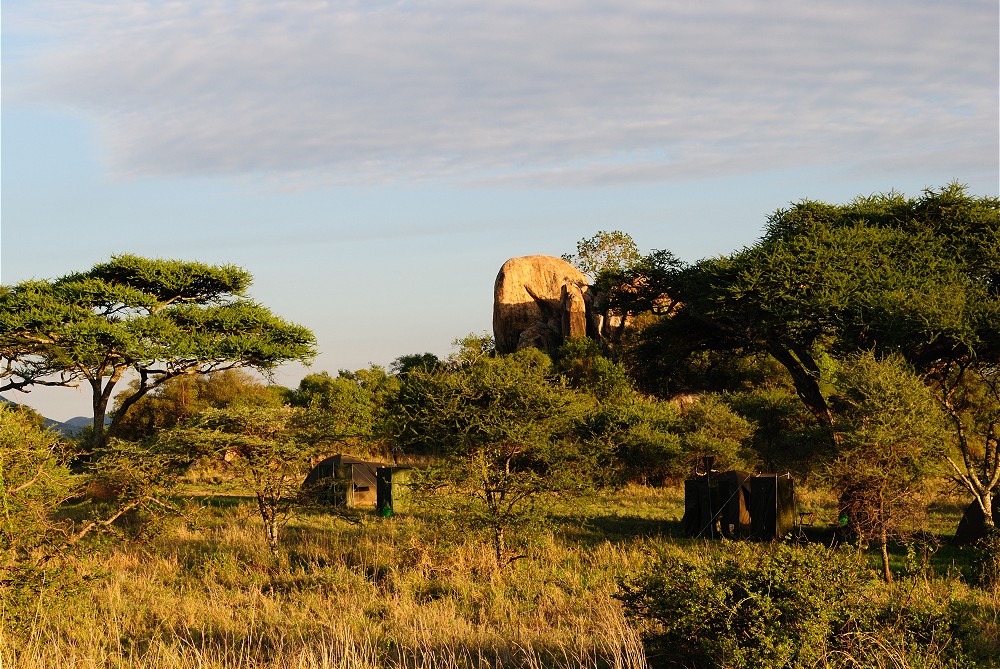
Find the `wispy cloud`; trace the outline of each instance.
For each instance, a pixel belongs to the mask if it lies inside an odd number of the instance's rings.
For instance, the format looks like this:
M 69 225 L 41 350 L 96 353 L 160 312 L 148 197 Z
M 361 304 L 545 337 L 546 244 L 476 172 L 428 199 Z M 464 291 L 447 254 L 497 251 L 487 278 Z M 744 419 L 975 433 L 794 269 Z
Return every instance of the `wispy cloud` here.
M 468 183 L 587 184 L 683 177 L 824 164 L 938 166 L 995 166 L 997 141 L 997 7 L 994 0 L 955 3 L 857 0 L 830 2 L 720 0 L 712 3 L 575 0 L 439 1 L 164 2 L 80 1 L 5 7 L 5 31 L 32 32 L 45 37 L 5 64 L 5 104 L 31 101 L 72 109 L 96 120 L 113 171 L 119 175 L 254 174 L 307 183 L 450 179 Z

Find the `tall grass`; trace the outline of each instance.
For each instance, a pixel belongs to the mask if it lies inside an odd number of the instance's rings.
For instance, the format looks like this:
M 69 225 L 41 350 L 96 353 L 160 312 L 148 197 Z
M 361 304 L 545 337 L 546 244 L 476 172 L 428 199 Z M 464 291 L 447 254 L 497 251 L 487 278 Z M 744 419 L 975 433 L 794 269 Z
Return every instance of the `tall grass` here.
M 45 588 L 36 594 L 30 624 L 17 626 L 9 608 L 3 611 L 0 651 L 1 666 L 40 669 L 44 667 L 236 668 L 375 667 L 643 667 L 646 663 L 639 635 L 625 622 L 620 603 L 613 598 L 618 577 L 645 559 L 643 541 L 594 543 L 584 548 L 561 537 L 558 527 L 539 536 L 526 558 L 500 571 L 487 546 L 437 523 L 403 515 L 386 521 L 362 514 L 353 523 L 316 513 L 295 520 L 285 529 L 283 550 L 277 562 L 268 551 L 259 522 L 240 505 L 214 510 L 195 527 L 178 522 L 148 545 L 93 545 L 92 552 L 65 565 L 89 584 L 70 593 Z
M 424 514 L 402 515 L 386 520 L 364 512 L 348 519 L 313 512 L 294 519 L 285 529 L 279 559 L 272 557 L 250 500 L 217 499 L 196 519 L 177 519 L 144 544 L 93 541 L 85 555 L 65 560 L 63 577 L 33 592 L 30 601 L 0 601 L 0 669 L 103 668 L 175 669 L 438 668 L 636 668 L 648 665 L 641 636 L 649 630 L 627 617 L 617 596 L 620 581 L 647 571 L 654 556 L 665 550 L 709 556 L 724 547 L 679 538 L 682 499 L 679 491 L 634 487 L 581 499 L 549 501 L 553 522 L 526 548 L 527 557 L 499 570 L 488 546 L 439 517 Z M 966 628 L 946 630 L 950 637 L 914 640 L 909 632 L 859 635 L 852 657 L 828 657 L 828 666 L 941 667 L 950 644 L 964 642 L 967 656 L 987 658 L 1000 646 L 1000 593 L 974 591 L 954 572 L 926 568 L 885 588 L 879 595 L 937 621 L 945 615 Z

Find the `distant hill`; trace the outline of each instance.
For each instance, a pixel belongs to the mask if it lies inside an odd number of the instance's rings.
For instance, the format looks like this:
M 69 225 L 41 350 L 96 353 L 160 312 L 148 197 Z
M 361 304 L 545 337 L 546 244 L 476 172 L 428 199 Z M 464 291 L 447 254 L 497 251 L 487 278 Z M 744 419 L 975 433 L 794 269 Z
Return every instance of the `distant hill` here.
M 73 437 L 77 435 L 84 429 L 92 424 L 92 417 L 82 416 L 75 417 L 64 421 L 58 421 L 43 416 L 45 427 L 67 437 Z M 0 396 L 0 402 L 20 407 L 19 403 L 10 400 L 4 397 Z M 106 425 L 110 423 L 110 418 L 106 418 L 105 423 Z
M 60 423 L 53 421 L 57 425 L 52 428 L 65 436 L 74 436 L 80 433 L 85 428 L 93 424 L 93 417 L 79 416 Z M 105 419 L 105 425 L 110 424 L 110 419 Z

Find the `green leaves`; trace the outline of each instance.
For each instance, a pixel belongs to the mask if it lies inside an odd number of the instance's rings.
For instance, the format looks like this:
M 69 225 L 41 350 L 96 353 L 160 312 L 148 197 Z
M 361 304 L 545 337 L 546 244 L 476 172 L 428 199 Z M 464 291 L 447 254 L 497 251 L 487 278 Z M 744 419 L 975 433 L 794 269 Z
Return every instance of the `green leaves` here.
M 663 666 L 738 667 L 812 667 L 856 643 L 856 632 L 873 628 L 880 606 L 872 599 L 874 575 L 851 551 L 834 551 L 815 545 L 805 548 L 780 544 L 768 546 L 736 543 L 697 556 L 694 551 L 661 552 L 638 578 L 622 583 L 621 598 L 628 616 L 648 623 L 646 636 L 649 652 Z
M 522 531 L 543 516 L 533 505 L 538 495 L 580 483 L 568 472 L 583 463 L 580 452 L 570 434 L 584 407 L 577 393 L 553 382 L 551 364 L 547 356 L 536 349 L 525 349 L 507 357 L 477 357 L 453 368 L 416 367 L 402 375 L 398 397 L 390 405 L 388 425 L 398 447 L 405 452 L 440 454 L 443 466 L 436 476 L 427 479 L 427 485 L 438 486 L 443 477 L 461 493 L 460 517 L 468 528 L 484 532 L 494 547 L 499 566 L 513 559 L 508 547 L 509 534 Z
M 514 453 L 546 443 L 555 433 L 560 413 L 569 407 L 571 393 L 560 391 L 549 383 L 549 361 L 545 355 L 534 349 L 528 349 L 507 357 L 497 358 L 485 357 L 459 370 L 413 369 L 405 375 L 396 405 L 396 436 L 403 447 L 431 447 L 446 453 L 464 453 L 489 445 L 502 445 Z
M 768 235 L 756 249 L 760 256 L 758 262 L 767 279 L 759 300 L 764 313 L 773 315 L 775 324 L 812 323 L 835 336 L 838 347 L 845 351 L 875 348 L 882 351 L 898 351 L 923 368 L 945 356 L 982 354 L 984 340 L 995 339 L 997 324 L 983 321 L 982 312 L 994 313 L 1000 298 L 997 269 L 1000 263 L 1000 203 L 996 199 L 968 197 L 960 186 L 952 185 L 910 201 L 896 194 L 859 199 L 847 206 L 822 206 L 822 216 L 816 217 L 816 203 L 805 203 L 773 215 Z
M 922 505 L 916 496 L 925 480 L 942 469 L 944 446 L 948 439 L 943 413 L 928 389 L 899 356 L 878 359 L 871 352 L 852 356 L 841 364 L 837 372 L 837 385 L 840 391 L 835 421 L 838 438 L 835 455 L 827 474 L 851 518 L 852 527 L 866 537 L 880 537 L 883 542 L 887 536 L 900 536 L 913 529 Z
M 616 230 L 609 232 L 601 230 L 592 237 L 583 239 L 577 243 L 577 254 L 564 254 L 562 258 L 593 279 L 606 272 L 619 272 L 630 269 L 638 263 L 642 257 L 633 239 L 629 234 Z
M 33 384 L 66 385 L 86 380 L 93 388 L 95 409 L 94 446 L 100 448 L 104 439 L 104 414 L 114 388 L 128 370 L 138 374 L 140 382 L 118 407 L 111 429 L 143 394 L 176 376 L 237 367 L 251 367 L 266 371 L 285 361 L 308 362 L 315 354 L 315 338 L 307 328 L 286 322 L 242 295 L 252 282 L 249 273 L 232 265 L 212 266 L 194 262 L 143 258 L 122 254 L 83 273 L 72 274 L 52 282 L 32 281 L 4 289 L 0 296 L 0 353 L 4 357 L 3 389 L 25 387 Z
M 178 448 L 187 448 L 224 466 L 255 495 L 265 530 L 265 537 L 272 554 L 277 557 L 279 549 L 279 531 L 291 513 L 297 500 L 300 486 L 315 452 L 308 440 L 303 438 L 306 417 L 303 409 L 280 405 L 249 403 L 235 403 L 226 407 L 205 409 L 186 426 L 174 428 L 163 435 L 163 442 Z
M 193 443 L 209 444 L 215 452 L 221 454 L 229 453 L 233 456 L 243 459 L 250 467 L 269 466 L 272 462 L 285 461 L 293 456 L 299 460 L 307 460 L 306 447 L 300 443 L 295 432 L 296 420 L 302 412 L 291 407 L 244 404 L 236 404 L 223 408 L 206 408 L 180 433 L 191 439 Z
M 910 200 L 896 193 L 860 198 L 844 206 L 805 201 L 773 214 L 761 242 L 727 257 L 704 260 L 692 266 L 639 267 L 627 284 L 645 286 L 646 293 L 667 295 L 679 305 L 675 313 L 644 332 L 637 356 L 649 368 L 676 369 L 680 362 L 703 350 L 769 353 L 789 371 L 797 391 L 819 423 L 830 429 L 831 414 L 823 395 L 824 374 L 817 360 L 826 351 L 841 357 L 860 351 L 874 351 L 880 356 L 899 352 L 924 376 L 947 364 L 998 364 L 1000 356 L 1000 199 L 971 197 L 955 184 Z
M 57 435 L 39 428 L 29 414 L 0 405 L 0 562 L 0 582 L 4 581 L 3 572 L 24 561 L 32 562 L 39 557 L 38 551 L 47 549 L 50 542 L 64 535 L 65 529 L 60 527 L 53 517 L 53 512 L 67 499 L 79 490 L 79 478 L 72 475 L 60 458 L 60 443 Z
M 9 359 L 24 361 L 31 358 L 48 358 L 74 376 L 102 376 L 101 372 L 124 365 L 144 369 L 161 360 L 228 361 L 267 369 L 285 360 L 308 360 L 314 353 L 314 337 L 306 328 L 284 322 L 264 307 L 248 300 L 234 299 L 229 290 L 243 290 L 250 282 L 246 273 L 231 267 L 213 268 L 196 263 L 173 261 L 148 261 L 132 256 L 123 256 L 95 268 L 90 274 L 73 275 L 51 283 L 31 282 L 10 288 L 0 299 L 0 337 Z
M 101 282 L 107 286 L 117 286 L 152 298 L 151 308 L 158 308 L 178 301 L 199 304 L 215 303 L 229 295 L 242 295 L 249 287 L 252 281 L 250 274 L 241 268 L 231 265 L 213 266 L 195 262 L 174 260 L 152 259 L 126 254 L 113 257 L 111 261 L 97 265 L 81 277 Z

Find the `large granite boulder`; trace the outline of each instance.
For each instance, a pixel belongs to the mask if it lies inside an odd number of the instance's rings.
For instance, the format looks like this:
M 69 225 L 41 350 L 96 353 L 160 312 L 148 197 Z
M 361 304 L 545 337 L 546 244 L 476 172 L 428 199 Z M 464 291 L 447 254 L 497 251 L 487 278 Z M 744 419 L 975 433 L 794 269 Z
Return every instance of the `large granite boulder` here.
M 588 336 L 599 337 L 599 327 L 595 324 L 589 282 L 585 275 L 569 263 L 559 258 L 541 255 L 534 255 L 509 259 L 502 265 L 495 282 L 493 323 L 496 349 L 499 353 L 510 353 L 526 347 L 536 347 L 552 353 L 569 337 Z

